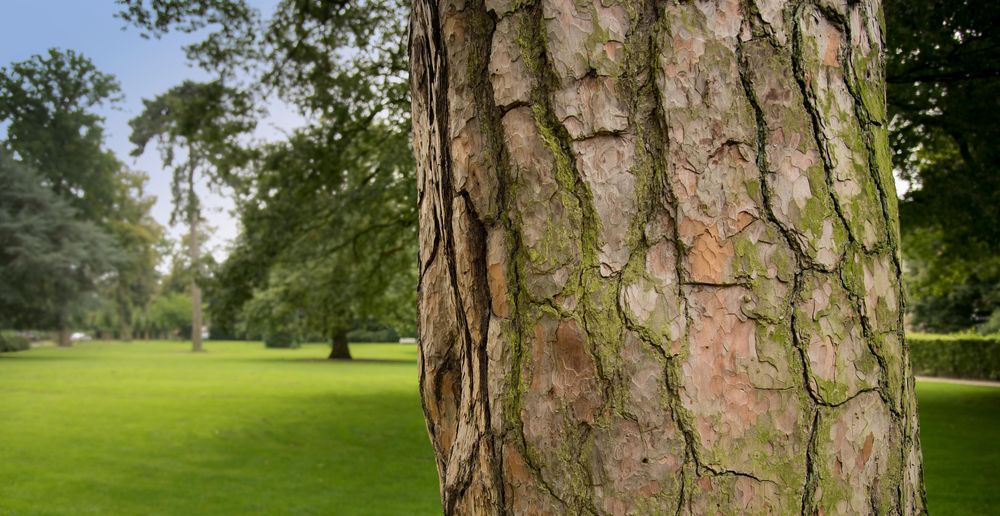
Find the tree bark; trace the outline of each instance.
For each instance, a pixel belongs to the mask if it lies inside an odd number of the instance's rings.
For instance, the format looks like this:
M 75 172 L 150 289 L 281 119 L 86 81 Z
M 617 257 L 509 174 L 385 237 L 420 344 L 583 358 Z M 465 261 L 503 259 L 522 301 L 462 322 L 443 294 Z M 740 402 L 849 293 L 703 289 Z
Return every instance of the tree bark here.
M 192 348 L 192 352 L 199 352 L 203 351 L 202 335 L 202 320 L 201 291 L 198 281 L 200 270 L 200 246 L 198 228 L 199 216 L 195 210 L 190 210 L 189 223 L 190 232 L 188 244 L 188 249 L 189 259 L 192 269 L 192 276 L 190 287 L 192 302 L 192 326 L 191 330 Z M 193 185 L 191 187 L 193 192 Z
M 350 360 L 352 358 L 348 344 L 347 332 L 336 332 L 331 340 L 331 351 L 328 357 L 330 359 L 343 359 Z
M 416 0 L 411 17 L 411 80 L 420 210 L 420 386 L 447 514 L 512 513 L 914 513 L 925 512 L 914 383 L 903 338 L 898 223 L 886 127 L 880 2 L 751 0 L 584 2 L 565 0 Z

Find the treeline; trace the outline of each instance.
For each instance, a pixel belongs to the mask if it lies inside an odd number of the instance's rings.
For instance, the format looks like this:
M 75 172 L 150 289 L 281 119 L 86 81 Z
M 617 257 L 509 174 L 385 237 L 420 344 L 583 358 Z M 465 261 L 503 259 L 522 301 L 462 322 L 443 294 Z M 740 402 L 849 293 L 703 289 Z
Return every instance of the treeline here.
M 153 201 L 145 193 L 146 175 L 130 169 L 104 146 L 103 120 L 95 110 L 120 101 L 120 86 L 113 76 L 100 72 L 87 58 L 72 51 L 53 50 L 0 69 L 0 123 L 4 129 L 0 147 L 0 328 L 54 330 L 60 345 L 70 346 L 70 333 L 96 304 L 104 302 L 115 317 L 116 330 L 123 336 L 131 336 L 134 324 L 157 291 L 156 268 L 164 231 L 149 214 Z
M 410 135 L 406 26 L 409 4 L 402 0 L 280 1 L 271 13 L 261 13 L 244 0 L 118 0 L 118 18 L 146 38 L 179 31 L 202 36 L 184 49 L 191 63 L 208 73 L 209 81 L 183 81 L 149 100 L 131 125 L 134 153 L 159 152 L 165 170 L 172 174 L 173 222 L 188 227 L 187 236 L 174 247 L 164 242 L 163 229 L 150 216 L 144 174 L 129 169 L 103 146 L 103 122 L 96 111 L 121 100 L 119 83 L 74 51 L 54 51 L 2 69 L 0 88 L 0 327 L 57 330 L 66 344 L 71 327 L 122 338 L 153 336 L 198 337 L 204 323 L 214 335 L 260 337 L 282 334 L 299 341 L 321 338 L 332 343 L 331 357 L 346 357 L 348 334 L 371 320 L 409 334 L 415 326 L 417 203 Z M 913 2 L 885 0 L 887 51 L 883 70 L 888 82 L 888 118 L 877 122 L 889 132 L 896 171 L 914 186 L 900 201 L 910 326 L 929 331 L 1000 331 L 1000 185 L 997 111 L 1000 67 L 997 56 L 1000 12 L 989 0 Z M 214 264 L 201 248 L 207 230 L 194 184 L 206 181 L 235 199 L 241 230 L 223 263 Z M 275 102 L 285 105 L 303 121 L 279 138 L 262 142 L 256 135 L 258 122 Z M 472 182 L 480 175 L 456 162 L 456 176 Z M 172 265 L 166 274 L 157 273 L 157 265 L 168 258 Z
M 158 151 L 165 170 L 172 175 L 173 224 L 183 224 L 188 230 L 175 251 L 163 242 L 163 231 L 149 216 L 150 201 L 142 191 L 144 175 L 127 169 L 103 146 L 102 121 L 94 110 L 120 98 L 118 83 L 76 53 L 58 51 L 12 66 L 3 87 L 9 109 L 0 114 L 7 128 L 8 169 L 38 175 L 27 181 L 65 199 L 70 206 L 55 219 L 82 219 L 95 227 L 59 229 L 80 236 L 66 251 L 65 268 L 42 273 L 46 278 L 76 278 L 78 296 L 65 295 L 66 286 L 53 287 L 34 304 L 52 309 L 51 315 L 30 307 L 26 299 L 10 300 L 0 327 L 47 329 L 85 327 L 96 334 L 122 338 L 191 335 L 197 351 L 203 325 L 216 335 L 250 337 L 289 334 L 296 340 L 324 339 L 332 344 L 331 358 L 348 358 L 347 339 L 373 321 L 400 334 L 415 334 L 416 246 L 416 193 L 410 134 L 405 18 L 408 5 L 394 1 L 347 3 L 283 2 L 267 17 L 240 0 L 179 0 L 156 2 L 121 0 L 118 16 L 145 37 L 158 37 L 173 30 L 206 35 L 184 49 L 192 64 L 209 73 L 210 81 L 184 81 L 143 103 L 144 111 L 131 122 L 134 155 Z M 205 182 L 234 198 L 242 229 L 223 263 L 211 263 L 202 250 L 206 229 L 196 185 Z M 21 133 L 18 116 L 29 97 L 10 93 L 34 88 L 40 96 L 50 94 L 36 70 L 56 70 L 85 87 L 64 87 L 57 99 L 41 98 L 36 104 L 62 109 L 67 104 L 78 118 L 67 133 L 88 135 L 86 150 L 49 132 L 55 125 L 30 114 L 22 118 L 38 123 L 34 133 Z M 276 140 L 261 141 L 255 133 L 259 121 L 273 103 L 282 103 L 303 121 Z M 88 152 L 107 162 L 100 184 L 64 184 L 89 158 Z M 122 215 L 97 213 L 109 204 L 102 188 L 117 181 L 129 184 Z M 18 258 L 25 271 L 45 271 L 41 264 L 27 261 L 46 254 L 35 249 Z M 61 165 L 31 157 L 37 142 L 50 142 L 44 156 L 60 156 Z M 174 259 L 171 272 L 161 277 L 155 267 L 168 254 Z M 69 61 L 85 63 L 87 70 L 64 66 Z
M 173 172 L 175 216 L 192 228 L 188 251 L 195 254 L 200 205 L 193 185 L 199 177 L 229 192 L 235 200 L 242 230 L 226 260 L 211 271 L 201 270 L 212 331 L 216 334 L 271 337 L 281 335 L 298 342 L 319 337 L 331 343 L 331 358 L 349 358 L 348 333 L 371 320 L 408 333 L 415 327 L 416 257 L 416 190 L 410 138 L 406 26 L 408 4 L 400 0 L 352 2 L 280 1 L 272 13 L 261 13 L 242 0 L 121 0 L 120 18 L 149 38 L 175 31 L 203 34 L 204 38 L 184 48 L 191 62 L 213 78 L 201 83 L 185 81 L 145 103 L 145 111 L 131 123 L 137 154 L 155 142 L 166 168 Z M 261 142 L 252 137 L 259 118 L 274 103 L 283 104 L 303 121 L 276 140 Z

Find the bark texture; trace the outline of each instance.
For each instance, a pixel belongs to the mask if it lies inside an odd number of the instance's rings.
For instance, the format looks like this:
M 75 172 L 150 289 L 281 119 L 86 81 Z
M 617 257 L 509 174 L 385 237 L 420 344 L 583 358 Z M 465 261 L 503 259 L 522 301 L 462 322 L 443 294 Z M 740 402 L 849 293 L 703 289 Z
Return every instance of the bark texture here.
M 915 513 L 924 512 L 921 461 L 913 383 L 902 333 L 898 223 L 886 129 L 881 8 L 878 0 L 729 0 L 682 2 L 659 0 L 416 0 L 411 17 L 411 76 L 420 209 L 420 385 L 446 514 Z

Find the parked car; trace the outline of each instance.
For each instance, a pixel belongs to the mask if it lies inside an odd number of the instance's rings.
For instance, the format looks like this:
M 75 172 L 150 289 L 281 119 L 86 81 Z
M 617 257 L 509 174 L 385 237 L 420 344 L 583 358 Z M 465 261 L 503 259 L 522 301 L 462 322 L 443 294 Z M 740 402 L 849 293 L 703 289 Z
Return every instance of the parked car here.
M 70 340 L 75 342 L 78 341 L 88 341 L 92 340 L 92 337 L 84 333 L 80 332 L 75 332 L 70 335 Z

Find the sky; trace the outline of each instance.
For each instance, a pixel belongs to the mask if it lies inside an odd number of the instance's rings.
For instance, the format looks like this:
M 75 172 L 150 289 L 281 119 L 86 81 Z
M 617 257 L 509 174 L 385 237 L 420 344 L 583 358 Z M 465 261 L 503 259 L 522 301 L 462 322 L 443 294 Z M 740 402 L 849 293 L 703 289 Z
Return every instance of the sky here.
M 99 70 L 114 75 L 120 82 L 125 98 L 115 109 L 104 108 L 98 112 L 105 117 L 106 146 L 132 168 L 148 174 L 147 194 L 156 197 L 153 215 L 175 239 L 185 231 L 183 225 L 170 226 L 172 206 L 169 172 L 163 169 L 158 152 L 152 144 L 140 158 L 130 156 L 133 147 L 129 142 L 129 120 L 142 112 L 142 99 L 154 97 L 186 79 L 207 80 L 211 76 L 187 64 L 182 48 L 187 43 L 197 40 L 198 35 L 170 34 L 160 39 L 143 39 L 135 28 L 126 28 L 123 21 L 114 17 L 119 8 L 113 0 L 0 0 L 0 66 L 29 59 L 32 55 L 43 54 L 51 47 L 76 50 L 91 59 Z M 238 219 L 232 212 L 233 204 L 224 192 L 213 192 L 204 184 L 199 186 L 209 226 L 214 228 L 207 245 L 218 261 L 227 255 L 227 244 L 238 234 Z M 295 124 L 295 115 L 277 107 L 274 114 L 260 123 L 259 138 L 279 134 L 279 128 Z M 267 14 L 277 0 L 258 0 L 250 2 Z

